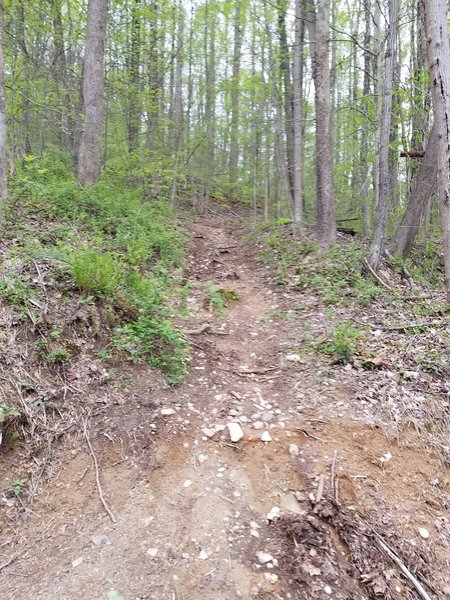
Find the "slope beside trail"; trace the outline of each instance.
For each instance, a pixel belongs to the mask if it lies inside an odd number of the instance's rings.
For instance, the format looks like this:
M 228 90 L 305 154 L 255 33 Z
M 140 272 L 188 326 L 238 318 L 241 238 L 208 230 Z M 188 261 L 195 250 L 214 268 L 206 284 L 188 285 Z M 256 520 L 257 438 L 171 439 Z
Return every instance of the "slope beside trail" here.
M 133 367 L 99 392 L 89 426 L 89 438 L 96 457 L 103 494 L 115 522 L 110 519 L 100 501 L 92 460 L 83 430 L 63 437 L 50 482 L 43 484 L 36 502 L 18 516 L 3 502 L 0 536 L 0 579 L 2 599 L 67 600 L 109 599 L 206 600 L 314 598 L 323 599 L 416 598 L 415 591 L 373 541 L 374 530 L 387 538 L 415 573 L 425 578 L 433 599 L 450 594 L 448 570 L 450 522 L 447 507 L 437 494 L 433 478 L 445 479 L 449 473 L 413 434 L 398 440 L 386 436 L 366 407 L 359 406 L 355 399 L 360 382 L 340 379 L 313 356 L 304 362 L 296 353 L 308 310 L 300 293 L 274 289 L 263 266 L 256 261 L 257 249 L 245 243 L 244 234 L 227 218 L 213 215 L 197 219 L 193 231 L 186 276 L 194 282 L 188 300 L 190 319 L 182 325 L 195 332 L 206 322 L 212 327 L 192 337 L 193 347 L 188 381 L 170 391 L 143 366 Z M 219 316 L 213 316 L 208 286 L 212 280 L 230 300 Z M 231 442 L 228 425 L 237 422 L 245 434 L 238 443 Z M 432 535 L 425 541 L 416 531 L 425 527 Z M 3 485 L 7 479 L 7 458 L 0 471 Z M 322 321 L 323 315 L 308 314 L 309 322 Z M 388 451 L 393 457 L 386 466 L 380 460 Z

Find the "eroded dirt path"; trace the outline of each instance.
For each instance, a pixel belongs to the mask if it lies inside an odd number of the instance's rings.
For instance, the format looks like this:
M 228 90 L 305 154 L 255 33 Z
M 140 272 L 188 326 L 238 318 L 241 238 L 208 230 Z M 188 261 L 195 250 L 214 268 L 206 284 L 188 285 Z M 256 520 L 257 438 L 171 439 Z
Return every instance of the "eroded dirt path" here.
M 436 599 L 450 594 L 448 570 L 450 539 L 449 513 L 445 498 L 435 490 L 450 480 L 439 461 L 412 435 L 398 444 L 369 423 L 368 411 L 353 404 L 359 382 L 341 381 L 314 357 L 305 362 L 293 358 L 303 328 L 302 297 L 273 290 L 263 267 L 256 262 L 256 253 L 229 220 L 214 217 L 199 219 L 194 228 L 187 272 L 195 282 L 188 300 L 190 317 L 185 327 L 194 329 L 207 321 L 214 330 L 194 337 L 190 379 L 175 390 L 167 390 L 142 367 L 131 370 L 128 377 L 98 393 L 99 415 L 91 420 L 90 435 L 98 463 L 103 492 L 116 521 L 111 521 L 100 503 L 90 454 L 81 432 L 63 440 L 64 460 L 59 462 L 52 482 L 44 486 L 35 505 L 18 520 L 7 506 L 3 511 L 0 556 L 2 598 L 29 598 L 47 600 L 107 599 L 204 600 L 315 598 L 351 599 L 416 597 L 390 561 L 371 542 L 373 533 L 368 522 L 405 553 L 410 552 L 411 566 L 422 570 Z M 237 295 L 219 316 L 211 314 L 208 291 L 208 281 Z M 231 443 L 228 424 L 239 424 L 245 434 L 239 442 Z M 282 318 L 283 311 L 300 307 L 291 319 Z M 418 536 L 418 527 L 428 528 L 430 540 Z M 393 455 L 387 464 L 379 460 L 388 452 Z M 323 483 L 323 500 L 316 503 Z

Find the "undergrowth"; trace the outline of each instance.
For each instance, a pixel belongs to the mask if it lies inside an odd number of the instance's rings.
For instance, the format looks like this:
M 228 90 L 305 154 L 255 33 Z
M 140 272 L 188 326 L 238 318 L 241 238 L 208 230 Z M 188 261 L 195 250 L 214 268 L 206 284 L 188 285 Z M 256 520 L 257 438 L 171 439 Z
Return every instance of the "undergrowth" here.
M 274 223 L 265 224 L 259 228 L 258 234 L 264 233 L 265 247 L 260 254 L 261 260 L 269 264 L 279 285 L 288 285 L 297 289 L 307 289 L 321 296 L 326 304 L 345 304 L 354 299 L 360 306 L 366 306 L 375 299 L 383 294 L 383 290 L 371 279 L 366 278 L 361 271 L 361 263 L 364 256 L 363 250 L 357 243 L 347 242 L 346 244 L 333 246 L 325 252 L 320 252 L 316 243 L 309 240 L 298 240 L 286 234 L 283 222 L 278 221 Z
M 117 167 L 108 171 L 97 185 L 80 189 L 70 170 L 65 154 L 55 150 L 40 159 L 29 156 L 12 184 L 11 199 L 6 208 L 2 239 L 7 250 L 3 262 L 4 267 L 0 280 L 0 296 L 14 306 L 22 319 L 29 318 L 31 310 L 44 306 L 46 290 L 41 280 L 38 263 L 50 264 L 59 292 L 64 296 L 79 294 L 80 302 L 93 303 L 98 307 L 104 321 L 97 326 L 111 328 L 111 339 L 116 349 L 134 361 L 143 360 L 165 372 L 169 383 L 176 384 L 186 372 L 187 342 L 172 323 L 171 301 L 179 288 L 185 240 L 168 203 L 162 200 L 144 201 L 144 186 L 131 187 L 129 181 Z M 71 351 L 59 343 L 46 351 L 47 362 L 64 364 L 71 359 Z

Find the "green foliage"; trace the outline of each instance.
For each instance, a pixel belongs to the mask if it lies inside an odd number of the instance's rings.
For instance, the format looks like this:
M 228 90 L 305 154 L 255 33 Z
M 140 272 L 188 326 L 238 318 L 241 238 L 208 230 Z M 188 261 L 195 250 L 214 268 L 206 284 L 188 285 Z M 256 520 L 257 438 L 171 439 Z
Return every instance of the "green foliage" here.
M 19 497 L 23 492 L 27 484 L 27 479 L 20 479 L 22 480 L 17 480 L 12 483 L 9 488 L 9 492 L 13 495 L 17 497 Z
M 70 256 L 70 272 L 77 287 L 82 290 L 98 295 L 110 295 L 116 293 L 123 279 L 123 272 L 120 264 L 111 253 L 101 252 L 91 248 L 83 248 L 73 252 Z
M 130 162 L 117 160 L 108 167 L 106 176 L 95 186 L 80 189 L 68 168 L 68 161 L 62 152 L 41 158 L 28 157 L 13 186 L 13 204 L 25 215 L 19 225 L 11 225 L 11 237 L 18 238 L 17 226 L 21 228 L 21 243 L 14 246 L 10 252 L 24 262 L 45 257 L 50 260 L 64 282 L 65 293 L 79 289 L 88 295 L 80 301 L 90 304 L 102 302 L 102 314 L 110 327 L 117 327 L 113 335 L 116 349 L 126 350 L 126 356 L 134 361 L 142 359 L 166 372 L 171 383 L 178 381 L 186 371 L 187 343 L 171 323 L 170 301 L 176 294 L 177 279 L 173 271 L 181 266 L 184 255 L 185 240 L 168 203 L 160 199 L 149 201 L 143 199 L 146 180 L 152 174 L 140 172 L 143 161 L 137 157 Z M 28 273 L 16 273 L 13 268 L 11 274 L 0 280 L 0 295 L 12 303 L 27 307 L 29 297 L 39 298 L 40 289 L 32 287 Z M 52 343 L 60 339 L 59 333 L 52 332 L 48 339 L 37 343 L 36 348 L 42 358 L 50 363 L 63 364 L 71 360 L 71 352 L 64 346 L 53 347 Z M 33 225 L 22 225 L 22 221 Z
M 356 354 L 358 342 L 361 340 L 362 334 L 359 329 L 348 323 L 343 323 L 336 326 L 331 330 L 330 340 L 320 343 L 319 346 L 320 350 L 332 359 L 332 364 L 346 364 Z
M 66 364 L 70 362 L 71 356 L 70 350 L 64 346 L 59 347 L 55 348 L 49 352 L 46 357 L 46 360 L 51 363 L 58 364 Z
M 239 299 L 239 295 L 236 291 L 220 287 L 213 281 L 207 281 L 204 285 L 204 289 L 209 306 L 219 312 L 228 307 L 230 303 Z
M 278 284 L 283 285 L 289 282 L 298 288 L 307 289 L 320 295 L 327 304 L 344 304 L 353 299 L 362 306 L 366 306 L 381 294 L 382 290 L 370 279 L 366 279 L 361 272 L 361 263 L 363 256 L 363 250 L 355 243 L 350 243 L 332 246 L 327 252 L 321 253 L 315 243 L 311 241 L 301 241 L 293 239 L 282 231 L 272 225 L 269 229 L 265 226 L 266 235 L 265 240 L 270 250 L 262 251 L 261 258 L 271 266 L 276 275 Z
M 21 413 L 15 409 L 6 404 L 2 402 L 1 404 L 0 402 L 0 424 L 4 422 L 7 418 L 12 417 L 20 417 Z
M 181 333 L 177 331 L 169 319 L 157 317 L 150 309 L 143 311 L 136 320 L 116 329 L 114 340 L 115 344 L 118 349 L 126 352 L 130 360 L 137 363 L 144 358 L 149 365 L 158 368 L 167 373 L 167 381 L 169 385 L 175 385 L 186 375 L 187 371 L 186 361 L 188 345 Z

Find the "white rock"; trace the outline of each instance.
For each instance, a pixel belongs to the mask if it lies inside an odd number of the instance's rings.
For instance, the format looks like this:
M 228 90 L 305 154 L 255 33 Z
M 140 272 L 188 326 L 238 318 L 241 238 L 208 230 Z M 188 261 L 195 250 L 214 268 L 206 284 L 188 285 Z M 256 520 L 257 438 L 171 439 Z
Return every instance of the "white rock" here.
M 256 555 L 258 559 L 258 561 L 262 564 L 266 564 L 272 561 L 273 560 L 273 556 L 263 551 L 259 551 Z
M 289 447 L 289 454 L 293 456 L 298 456 L 299 454 L 299 448 L 297 444 L 290 444 Z
M 262 421 L 255 421 L 257 422 L 253 423 L 253 428 L 257 430 L 263 429 L 265 425 L 264 424 Z
M 213 437 L 216 433 L 216 431 L 210 428 L 204 427 L 206 428 L 202 428 L 201 432 L 208 438 L 209 438 Z
M 273 573 L 269 573 L 265 572 L 264 575 L 267 581 L 268 580 L 270 583 L 275 584 L 278 580 L 278 575 L 277 575 Z
M 280 517 L 281 511 L 280 507 L 276 506 L 274 506 L 267 514 L 267 520 L 271 521 L 275 521 L 276 519 Z
M 191 486 L 192 485 L 192 481 L 190 480 L 186 480 L 183 484 L 183 488 L 187 488 Z
M 392 458 L 392 456 L 391 452 L 387 451 L 383 456 L 379 457 L 379 461 L 383 463 L 385 462 L 389 462 Z
M 269 442 L 272 441 L 272 438 L 269 432 L 268 431 L 264 431 L 261 436 L 261 441 L 265 442 Z
M 82 564 L 82 563 L 84 559 L 83 557 L 80 557 L 76 559 L 72 562 L 72 567 L 75 568 Z
M 111 542 L 107 536 L 103 534 L 99 534 L 99 535 L 93 537 L 92 540 L 93 544 L 96 546 L 110 545 L 112 543 Z
M 199 555 L 199 559 L 202 560 L 207 560 L 209 558 L 208 554 L 205 550 L 201 550 L 200 554 Z
M 149 548 L 147 551 L 147 555 L 151 557 L 151 558 L 155 558 L 157 555 L 159 550 L 156 548 Z
M 228 431 L 229 429 L 230 438 L 232 442 L 238 442 L 243 438 L 244 434 L 244 433 L 239 423 L 233 422 L 229 423 L 227 423 Z
M 165 408 L 161 410 L 161 415 L 164 416 L 169 416 L 174 414 L 177 412 L 172 408 Z
M 430 535 L 429 531 L 425 528 L 419 528 L 419 534 L 423 539 L 427 539 L 431 536 Z
M 332 588 L 328 585 L 324 587 L 324 590 L 326 594 L 331 595 L 332 593 Z
M 294 362 L 296 363 L 301 362 L 301 359 L 300 355 L 296 354 L 290 354 L 286 355 L 286 360 L 290 362 Z
M 197 458 L 199 463 L 202 464 L 207 460 L 207 456 L 203 454 L 199 454 Z

